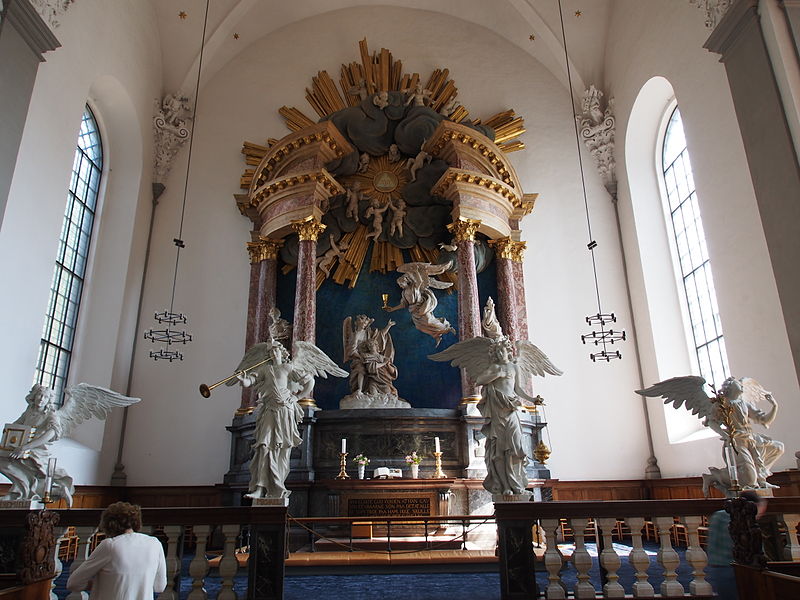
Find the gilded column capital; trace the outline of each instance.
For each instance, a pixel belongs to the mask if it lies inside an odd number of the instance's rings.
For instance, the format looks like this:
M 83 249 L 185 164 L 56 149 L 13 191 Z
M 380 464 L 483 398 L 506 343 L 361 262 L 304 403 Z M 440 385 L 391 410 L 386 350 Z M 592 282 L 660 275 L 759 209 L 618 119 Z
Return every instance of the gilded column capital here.
M 476 219 L 459 219 L 447 225 L 447 228 L 454 236 L 453 240 L 457 243 L 465 241 L 475 241 L 475 236 L 481 224 L 481 221 Z
M 247 249 L 250 259 L 251 264 L 256 264 L 265 260 L 273 260 L 277 259 L 277 255 L 279 248 L 283 245 L 283 241 L 279 240 L 273 240 L 269 238 L 259 238 L 259 240 L 252 242 L 246 242 Z
M 291 221 L 291 228 L 298 233 L 300 241 L 317 241 L 319 236 L 328 226 L 322 224 L 314 215 L 310 215 L 305 218 Z
M 522 241 L 516 241 L 508 237 L 504 237 L 493 240 L 489 240 L 488 244 L 494 249 L 496 254 L 499 258 L 516 261 L 517 262 L 522 262 L 524 256 L 524 252 L 526 248 L 526 242 Z

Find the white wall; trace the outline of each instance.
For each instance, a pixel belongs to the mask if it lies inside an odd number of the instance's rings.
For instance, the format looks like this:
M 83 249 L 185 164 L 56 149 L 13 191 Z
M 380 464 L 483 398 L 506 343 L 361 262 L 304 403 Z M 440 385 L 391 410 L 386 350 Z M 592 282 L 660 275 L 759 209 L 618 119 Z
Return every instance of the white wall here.
M 100 215 L 87 272 L 90 285 L 85 291 L 70 378 L 73 383 L 84 381 L 125 391 L 128 359 L 119 368 L 119 353 L 130 347 L 134 330 L 129 326 L 131 310 L 135 310 L 136 273 L 140 270 L 150 193 L 151 147 L 151 118 L 154 99 L 160 95 L 160 47 L 152 11 L 135 0 L 112 2 L 86 0 L 72 5 L 56 32 L 63 47 L 48 55 L 38 72 L 0 235 L 0 276 L 8 288 L 0 299 L 0 318 L 6 342 L 0 349 L 0 371 L 7 399 L 0 405 L 0 423 L 16 419 L 25 407 L 24 397 L 32 382 L 47 303 L 80 121 L 85 104 L 89 102 L 98 117 L 106 154 L 102 185 Z M 104 451 L 104 425 L 94 419 L 80 427 L 71 439 L 60 443 L 59 462 L 81 483 L 107 483 L 116 442 L 112 434 Z
M 188 246 L 181 258 L 175 307 L 190 315 L 189 329 L 195 336 L 182 364 L 165 365 L 137 359 L 133 392 L 150 400 L 130 415 L 125 457 L 131 484 L 198 484 L 219 482 L 229 463 L 229 434 L 224 430 L 239 402 L 238 388 L 218 389 L 207 401 L 197 394 L 197 384 L 227 376 L 242 356 L 249 268 L 245 247 L 249 222 L 238 214 L 233 199 L 244 164 L 239 151 L 243 140 L 259 141 L 288 133 L 276 111 L 283 103 L 313 114 L 303 97 L 312 75 L 322 68 L 337 75 L 340 63 L 358 60 L 357 42 L 367 30 L 372 48 L 388 47 L 406 70 L 426 76 L 436 67 L 448 67 L 458 86 L 460 99 L 475 116 L 485 116 L 512 107 L 526 118 L 528 150 L 511 155 L 526 192 L 541 192 L 541 200 L 525 224 L 524 237 L 531 244 L 526 258 L 532 337 L 567 374 L 541 382 L 536 389 L 547 398 L 554 454 L 551 465 L 556 476 L 567 478 L 640 477 L 647 457 L 642 427 L 630 428 L 620 414 L 640 416 L 640 404 L 633 395 L 635 365 L 629 360 L 607 366 L 592 365 L 579 336 L 585 332 L 584 316 L 596 312 L 568 93 L 550 72 L 524 52 L 487 29 L 431 12 L 387 7 L 364 7 L 333 12 L 292 24 L 250 45 L 203 86 L 196 128 L 184 238 Z M 164 259 L 151 269 L 145 296 L 145 315 L 168 302 L 174 252 L 171 242 L 177 229 L 184 163 L 176 166 L 158 211 L 153 252 Z M 590 199 L 593 207 L 604 298 L 627 320 L 611 204 L 595 174 L 589 173 Z M 574 419 L 589 401 L 592 419 Z M 589 395 L 585 382 L 591 377 L 594 391 Z
M 674 344 L 680 324 L 675 318 L 676 288 L 663 263 L 653 264 L 666 249 L 665 231 L 652 216 L 659 211 L 653 151 L 641 158 L 655 142 L 653 129 L 629 130 L 628 118 L 638 98 L 637 115 L 649 114 L 634 124 L 656 121 L 657 102 L 666 103 L 662 94 L 647 94 L 659 85 L 653 77 L 663 77 L 671 84 L 682 114 L 712 266 L 732 375 L 756 377 L 782 402 L 779 417 L 769 434 L 786 443 L 788 453 L 776 464 L 777 469 L 793 467 L 793 454 L 800 440 L 795 426 L 800 416 L 797 383 L 746 160 L 723 65 L 702 47 L 710 32 L 703 27 L 702 12 L 687 3 L 642 3 L 626 1 L 615 3 L 607 52 L 607 95 L 615 97 L 618 117 L 617 148 L 620 205 L 646 386 L 669 377 L 688 374 L 688 355 Z M 666 429 L 665 410 L 657 399 L 648 400 L 658 461 L 664 476 L 696 475 L 708 465 L 721 465 L 719 442 L 715 438 L 671 445 Z M 652 157 L 650 171 L 645 164 Z M 639 96 L 646 83 L 649 88 Z

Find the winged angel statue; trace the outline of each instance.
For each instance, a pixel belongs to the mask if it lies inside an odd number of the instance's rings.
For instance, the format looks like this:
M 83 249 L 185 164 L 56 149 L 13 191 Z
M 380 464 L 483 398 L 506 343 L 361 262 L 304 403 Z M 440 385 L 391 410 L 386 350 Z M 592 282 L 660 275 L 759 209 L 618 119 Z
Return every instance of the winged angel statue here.
M 456 332 L 445 318 L 437 318 L 432 313 L 439 303 L 431 289 L 445 289 L 451 287 L 452 283 L 438 281 L 432 276 L 442 274 L 450 268 L 450 263 L 434 265 L 420 262 L 413 262 L 401 265 L 396 270 L 403 274 L 398 278 L 397 283 L 402 289 L 401 296 L 401 303 L 397 306 L 385 308 L 386 312 L 392 312 L 408 306 L 415 327 L 420 331 L 433 337 L 436 341 L 437 348 L 441 341 L 442 335 Z
M 514 345 L 505 335 L 496 338 L 476 337 L 459 342 L 428 358 L 438 362 L 450 361 L 453 366 L 463 368 L 471 379 L 478 385 L 482 385 L 482 396 L 477 408 L 488 421 L 481 431 L 486 436 L 485 457 L 487 475 L 483 485 L 491 494 L 524 494 L 528 483 L 525 468 L 528 462 L 524 446 L 519 410 L 523 405 L 519 398 L 536 401 L 522 389 L 527 376 L 559 375 L 563 374 L 538 347 L 528 341 L 517 341 Z
M 236 370 L 243 372 L 237 377 L 244 387 L 253 386 L 258 396 L 252 458 L 250 466 L 249 498 L 288 498 L 290 493 L 284 483 L 290 471 L 290 454 L 292 449 L 301 443 L 298 424 L 304 416 L 298 402 L 299 398 L 308 397 L 313 387 L 315 377 L 327 378 L 328 374 L 340 377 L 347 377 L 348 373 L 340 368 L 323 352 L 310 342 L 299 341 L 295 343 L 295 356 L 290 359 L 289 353 L 283 345 L 275 340 L 255 344 L 245 354 Z M 235 379 L 227 385 L 236 384 Z
M 51 445 L 60 438 L 68 436 L 75 427 L 92 416 L 104 420 L 114 408 L 128 406 L 141 400 L 126 396 L 102 387 L 81 383 L 67 388 L 63 405 L 59 408 L 54 405 L 55 395 L 51 388 L 35 383 L 26 397 L 28 407 L 14 423 L 7 425 L 0 451 L 0 472 L 12 482 L 9 491 L 1 500 L 36 500 L 44 497 L 48 478 L 48 463 L 51 459 Z M 72 505 L 74 490 L 73 479 L 62 467 L 56 467 L 52 477 L 51 498 L 64 498 L 68 506 Z
M 765 480 L 771 473 L 771 467 L 784 451 L 784 445 L 763 434 L 752 431 L 752 424 L 757 423 L 767 427 L 774 421 L 778 406 L 773 396 L 751 377 L 739 379 L 731 377 L 725 380 L 713 397 L 709 397 L 704 391 L 705 379 L 699 376 L 683 376 L 669 379 L 637 392 L 644 396 L 665 398 L 664 404 L 672 403 L 675 408 L 684 407 L 703 420 L 703 424 L 719 434 L 723 442 L 723 458 L 729 468 L 734 461 L 739 485 L 744 489 L 776 487 Z M 703 491 L 707 496 L 709 486 L 714 485 L 725 493 L 731 488 L 730 476 L 726 470 L 710 467 L 710 473 L 703 474 Z M 763 399 L 771 406 L 767 412 L 760 410 L 756 405 Z

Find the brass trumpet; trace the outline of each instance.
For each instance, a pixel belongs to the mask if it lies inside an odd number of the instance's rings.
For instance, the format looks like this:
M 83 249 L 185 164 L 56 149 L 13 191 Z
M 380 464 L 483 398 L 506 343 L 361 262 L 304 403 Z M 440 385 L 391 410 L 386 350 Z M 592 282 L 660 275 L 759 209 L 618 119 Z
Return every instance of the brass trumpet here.
M 246 375 L 247 372 L 270 361 L 271 357 L 259 362 L 245 369 L 241 369 L 236 371 L 231 375 L 210 385 L 202 384 L 199 387 L 200 394 L 205 398 L 209 398 L 213 389 L 238 377 L 241 375 Z

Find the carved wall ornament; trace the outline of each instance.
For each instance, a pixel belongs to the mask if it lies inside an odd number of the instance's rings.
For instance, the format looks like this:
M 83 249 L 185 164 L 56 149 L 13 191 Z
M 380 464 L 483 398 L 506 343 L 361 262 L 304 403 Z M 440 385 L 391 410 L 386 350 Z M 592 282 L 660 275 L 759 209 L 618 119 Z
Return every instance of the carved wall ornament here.
M 468 219 L 460 219 L 448 225 L 447 228 L 453 235 L 453 240 L 458 243 L 465 241 L 475 241 L 475 236 L 481 224 L 480 220 Z
M 26 533 L 19 550 L 19 577 L 22 584 L 27 585 L 39 581 L 52 578 L 55 572 L 55 543 L 54 527 L 59 523 L 59 514 L 54 512 L 44 510 L 29 513 L 26 518 Z
M 516 242 L 509 237 L 504 237 L 493 240 L 489 240 L 488 243 L 494 250 L 497 257 L 509 260 L 513 260 L 515 255 L 515 246 Z
M 155 150 L 154 157 L 154 182 L 163 183 L 169 174 L 174 158 L 189 138 L 193 119 L 188 98 L 177 93 L 166 95 L 161 101 L 155 100 L 155 113 L 153 122 Z
M 28 0 L 33 7 L 42 18 L 53 30 L 60 26 L 60 20 L 64 15 L 75 0 Z M 0 10 L 2 7 L 2 3 L 0 3 Z
M 705 24 L 706 28 L 713 30 L 723 17 L 731 5 L 731 0 L 689 0 L 689 3 L 705 11 Z
M 615 140 L 614 98 L 609 99 L 604 110 L 601 105 L 604 94 L 592 84 L 589 89 L 585 91 L 581 106 L 582 114 L 576 117 L 580 128 L 580 136 L 594 158 L 596 166 L 606 189 L 616 199 L 616 166 L 614 154 Z
M 250 259 L 251 264 L 255 264 L 267 260 L 273 260 L 277 259 L 279 248 L 282 246 L 283 242 L 279 240 L 272 240 L 269 238 L 262 238 L 257 241 L 247 243 L 247 249 Z
M 312 215 L 311 215 L 303 219 L 292 221 L 291 225 L 293 230 L 297 232 L 300 239 L 300 241 L 317 241 L 319 236 L 327 227 L 327 226 L 323 224 Z

